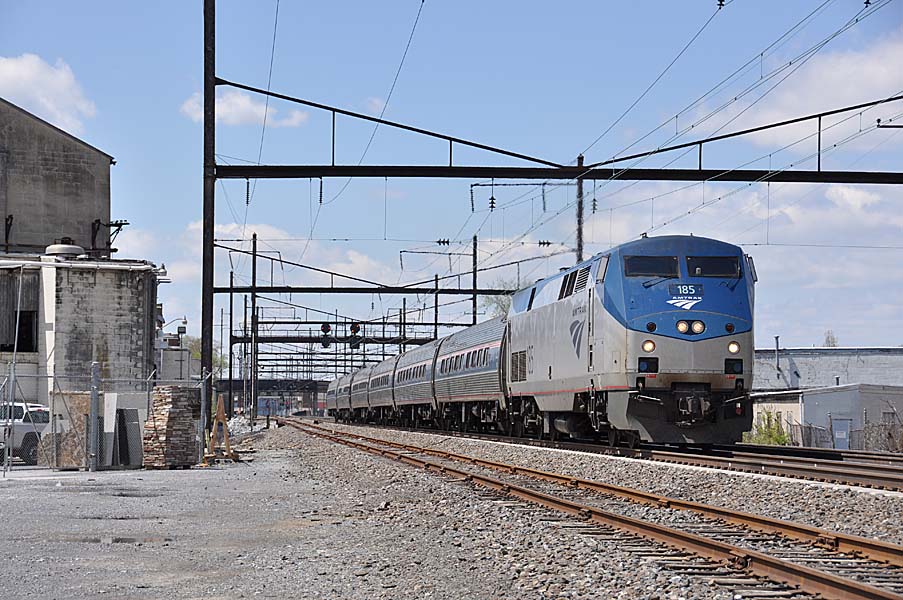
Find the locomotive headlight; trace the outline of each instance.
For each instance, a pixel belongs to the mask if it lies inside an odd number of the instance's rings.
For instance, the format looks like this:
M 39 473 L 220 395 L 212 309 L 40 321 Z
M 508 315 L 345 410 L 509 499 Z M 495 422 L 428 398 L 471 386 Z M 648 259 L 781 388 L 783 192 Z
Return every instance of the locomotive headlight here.
M 679 333 L 687 333 L 689 330 L 689 323 L 685 321 L 678 321 L 676 325 L 676 327 Z
M 736 354 L 740 352 L 740 347 L 739 343 L 733 341 L 728 344 L 728 349 L 729 353 L 734 354 Z
M 644 352 L 650 353 L 654 351 L 656 347 L 655 342 L 651 340 L 647 340 L 642 343 L 642 348 Z
M 691 327 L 693 334 L 702 334 L 705 330 L 705 324 L 701 321 L 694 321 Z

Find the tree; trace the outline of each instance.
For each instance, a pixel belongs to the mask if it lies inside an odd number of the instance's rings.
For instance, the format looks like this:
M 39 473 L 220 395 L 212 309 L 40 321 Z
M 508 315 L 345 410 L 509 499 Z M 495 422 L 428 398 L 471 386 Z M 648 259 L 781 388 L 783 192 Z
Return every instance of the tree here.
M 182 346 L 188 349 L 192 359 L 201 359 L 201 339 L 197 337 L 185 335 L 182 338 Z M 218 349 L 214 346 L 213 351 L 213 369 L 228 369 L 228 362 L 220 353 Z
M 512 295 L 503 295 L 499 296 L 484 296 L 481 301 L 481 305 L 485 312 L 492 317 L 504 316 L 508 314 L 511 305 Z M 518 285 L 516 279 L 508 279 L 500 278 L 493 282 L 490 287 L 493 289 L 517 289 Z
M 834 330 L 826 330 L 824 336 L 824 347 L 838 347 L 838 340 L 833 331 Z
M 790 439 L 784 430 L 781 422 L 771 410 L 765 409 L 758 415 L 752 431 L 743 433 L 743 441 L 749 443 L 765 445 L 777 445 L 782 446 L 789 445 Z

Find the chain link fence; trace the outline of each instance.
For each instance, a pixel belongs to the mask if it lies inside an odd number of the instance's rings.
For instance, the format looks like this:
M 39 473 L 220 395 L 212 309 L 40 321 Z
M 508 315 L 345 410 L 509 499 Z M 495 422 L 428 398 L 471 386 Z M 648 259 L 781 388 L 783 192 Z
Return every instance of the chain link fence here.
M 862 429 L 850 431 L 850 448 L 858 450 L 868 450 L 890 452 L 903 452 L 903 426 L 899 423 L 873 423 L 865 425 Z
M 0 464 L 4 475 L 11 469 L 34 468 L 40 467 L 64 470 L 75 469 L 115 469 L 138 468 L 143 465 L 143 439 L 145 423 L 152 413 L 153 391 L 155 387 L 200 388 L 200 380 L 120 379 L 105 377 L 97 366 L 92 374 L 90 367 L 84 376 L 48 376 L 17 372 L 8 366 L 7 374 L 0 379 Z M 193 419 L 197 456 L 201 458 L 203 433 L 199 409 Z

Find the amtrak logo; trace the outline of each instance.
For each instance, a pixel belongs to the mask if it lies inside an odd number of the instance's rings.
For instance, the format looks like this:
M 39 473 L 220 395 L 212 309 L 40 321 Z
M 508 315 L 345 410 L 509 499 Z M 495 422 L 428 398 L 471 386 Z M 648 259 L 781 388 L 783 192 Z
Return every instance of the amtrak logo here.
M 667 301 L 667 303 L 676 307 L 688 310 L 692 309 L 697 303 L 701 302 L 701 299 L 685 298 L 675 298 Z
M 581 320 L 576 320 L 571 323 L 569 327 L 571 334 L 572 343 L 578 358 L 580 358 L 581 352 L 582 333 L 586 322 Z

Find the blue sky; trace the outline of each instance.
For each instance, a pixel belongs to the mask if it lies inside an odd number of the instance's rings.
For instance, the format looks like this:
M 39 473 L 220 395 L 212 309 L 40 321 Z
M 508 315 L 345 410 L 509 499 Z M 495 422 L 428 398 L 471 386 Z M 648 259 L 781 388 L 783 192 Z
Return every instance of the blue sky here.
M 0 95 L 48 119 L 117 157 L 112 183 L 113 216 L 132 222 L 117 242 L 122 255 L 166 264 L 175 283 L 160 287 L 168 318 L 187 314 L 191 331 L 198 331 L 200 306 L 201 124 L 195 120 L 202 73 L 201 2 L 0 2 Z M 571 162 L 633 102 L 715 12 L 717 2 L 567 3 L 527 2 L 426 2 L 405 63 L 386 111 L 387 118 L 558 161 Z M 747 245 L 758 266 L 757 339 L 764 346 L 778 333 L 786 345 L 820 345 L 828 328 L 846 345 L 903 345 L 903 249 L 789 247 L 775 244 L 903 246 L 898 189 L 878 186 L 729 185 L 618 184 L 597 187 L 598 214 L 587 214 L 587 247 L 592 253 L 632 238 L 655 224 L 654 233 L 695 233 Z M 864 8 L 862 1 L 794 2 L 735 0 L 727 4 L 645 98 L 587 154 L 587 162 L 609 158 L 661 123 L 666 125 L 635 148 L 648 150 L 726 102 L 727 107 L 677 140 L 691 140 L 726 125 L 727 131 L 903 92 L 903 2 L 894 0 L 826 45 L 759 102 L 757 92 L 730 103 L 731 98 L 837 30 Z M 235 238 L 259 232 L 263 248 L 282 251 L 283 256 L 390 284 L 449 273 L 448 257 L 408 254 L 400 271 L 399 250 L 442 250 L 428 240 L 453 238 L 452 252 L 466 251 L 474 232 L 481 238 L 481 266 L 538 255 L 536 240 L 551 240 L 551 252 L 573 246 L 573 188 L 549 186 L 546 214 L 534 188 L 496 188 L 494 195 L 505 209 L 487 213 L 489 189 L 476 188 L 476 213 L 470 213 L 470 181 L 355 180 L 336 198 L 345 180 L 327 180 L 312 241 L 307 242 L 318 206 L 319 183 L 304 181 L 259 181 L 246 214 L 244 182 L 224 182 L 217 187 L 218 237 Z M 271 89 L 375 115 L 385 102 L 420 1 L 316 3 L 281 0 Z M 224 78 L 266 87 L 276 1 L 219 1 L 217 73 Z M 329 161 L 330 115 L 274 100 L 271 104 L 262 155 L 263 163 L 323 163 Z M 901 140 L 894 130 L 860 132 L 858 117 L 825 132 L 825 147 L 853 136 L 822 159 L 824 168 L 899 169 Z M 224 89 L 216 149 L 224 161 L 258 160 L 264 99 Z M 775 150 L 812 132 L 804 126 L 706 148 L 706 166 L 730 168 L 763 156 L 753 165 L 783 167 L 814 152 L 813 139 L 781 152 Z M 365 160 L 374 163 L 442 164 L 447 158 L 445 144 L 380 127 Z M 400 303 L 400 298 L 295 298 L 295 302 L 369 319 Z M 339 118 L 337 163 L 358 163 L 373 126 Z M 753 63 L 745 75 L 689 111 L 682 110 L 817 8 L 819 12 L 790 38 Z M 531 280 L 569 263 L 574 255 L 562 255 L 522 265 L 522 277 Z M 454 156 L 460 164 L 514 164 L 508 159 L 459 147 Z M 864 113 L 863 127 L 903 112 L 903 102 Z M 275 273 L 277 282 L 318 282 L 311 274 L 295 270 Z M 517 275 L 509 269 L 487 272 L 484 283 Z M 463 317 L 467 304 L 449 306 L 443 320 Z M 219 255 L 218 283 L 227 282 L 228 256 Z M 452 256 L 451 272 L 467 270 L 470 259 Z M 237 279 L 248 277 L 248 263 L 235 258 Z M 644 161 L 643 166 L 663 165 L 671 156 Z M 674 221 L 704 200 L 709 206 Z M 673 166 L 693 166 L 695 152 Z

